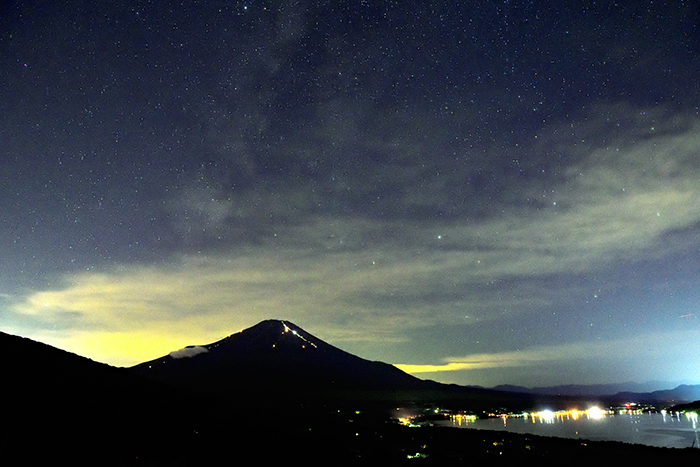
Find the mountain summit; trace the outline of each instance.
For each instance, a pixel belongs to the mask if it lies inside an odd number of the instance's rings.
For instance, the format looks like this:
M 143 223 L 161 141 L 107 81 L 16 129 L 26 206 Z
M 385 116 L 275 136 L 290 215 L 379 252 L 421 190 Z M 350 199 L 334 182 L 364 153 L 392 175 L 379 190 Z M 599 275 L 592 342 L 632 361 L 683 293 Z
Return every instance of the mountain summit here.
M 335 391 L 385 391 L 417 389 L 429 383 L 409 375 L 389 364 L 362 359 L 335 347 L 317 338 L 289 321 L 275 320 L 266 320 L 252 327 L 213 343 L 201 346 L 192 346 L 131 368 L 135 372 L 159 381 L 195 390 L 222 393 L 309 393 Z

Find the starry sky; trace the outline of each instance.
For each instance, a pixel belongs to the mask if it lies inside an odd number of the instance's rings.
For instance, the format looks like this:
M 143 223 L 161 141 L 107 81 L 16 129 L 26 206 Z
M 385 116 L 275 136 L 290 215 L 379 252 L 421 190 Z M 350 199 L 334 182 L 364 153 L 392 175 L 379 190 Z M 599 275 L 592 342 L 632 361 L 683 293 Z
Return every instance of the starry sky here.
M 38 340 L 105 363 L 126 367 L 190 345 L 210 343 L 268 318 L 288 319 L 325 341 L 364 358 L 389 362 L 419 377 L 460 384 L 533 386 L 659 380 L 700 384 L 700 9 L 694 1 L 486 1 L 289 0 L 209 1 L 31 0 L 0 3 L 0 330 Z

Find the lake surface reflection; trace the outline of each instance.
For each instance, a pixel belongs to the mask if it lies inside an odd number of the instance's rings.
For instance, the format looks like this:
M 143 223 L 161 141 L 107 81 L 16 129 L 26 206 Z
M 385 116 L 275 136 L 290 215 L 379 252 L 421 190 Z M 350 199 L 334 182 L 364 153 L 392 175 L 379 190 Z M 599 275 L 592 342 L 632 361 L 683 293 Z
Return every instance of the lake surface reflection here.
M 591 414 L 579 412 L 573 416 L 566 412 L 561 413 L 543 412 L 538 414 L 480 419 L 469 417 L 454 416 L 449 420 L 439 423 L 442 425 L 474 429 L 499 430 L 517 433 L 599 441 L 616 441 L 661 447 L 684 448 L 691 447 L 700 448 L 700 438 L 697 414 L 629 413 L 621 414 L 599 413 Z

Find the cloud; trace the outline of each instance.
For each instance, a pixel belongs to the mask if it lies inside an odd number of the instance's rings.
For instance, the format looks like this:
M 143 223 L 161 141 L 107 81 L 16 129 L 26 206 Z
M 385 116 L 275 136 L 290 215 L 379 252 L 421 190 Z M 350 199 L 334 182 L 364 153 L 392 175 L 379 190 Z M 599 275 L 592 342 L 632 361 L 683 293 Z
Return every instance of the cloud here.
M 111 363 L 154 358 L 195 342 L 211 342 L 267 318 L 284 318 L 334 342 L 403 342 L 409 330 L 464 322 L 465 314 L 483 323 L 571 303 L 588 290 L 561 289 L 554 278 L 600 275 L 626 264 L 682 252 L 689 243 L 665 241 L 670 232 L 693 232 L 700 223 L 700 173 L 693 163 L 700 145 L 700 121 L 681 117 L 666 125 L 649 121 L 649 115 L 627 117 L 629 130 L 620 133 L 606 128 L 624 115 L 624 108 L 612 107 L 582 123 L 564 147 L 572 159 L 554 178 L 526 178 L 499 200 L 501 210 L 482 217 L 459 216 L 429 221 L 394 215 L 406 210 L 421 188 L 412 184 L 382 218 L 364 212 L 314 211 L 309 204 L 325 201 L 309 188 L 243 192 L 226 199 L 206 180 L 178 191 L 173 209 L 183 216 L 182 228 L 204 229 L 203 239 L 230 236 L 215 249 L 200 248 L 201 253 L 172 255 L 163 262 L 149 265 L 121 264 L 107 270 L 64 275 L 60 286 L 15 297 L 6 307 L 14 316 L 42 324 L 40 333 L 43 340 L 55 340 L 59 329 L 76 350 L 89 342 Z M 535 351 L 447 362 L 442 369 L 484 368 L 541 358 Z M 146 355 L 134 338 L 143 338 L 143 329 L 162 338 L 156 349 Z M 454 173 L 427 198 L 434 200 L 448 194 L 447 188 L 468 171 Z M 110 352 L 87 334 L 113 341 L 120 335 L 128 342 Z M 566 128 L 561 126 L 552 129 L 551 144 Z M 578 138 L 598 138 L 596 143 L 576 145 Z
M 205 347 L 199 346 L 189 346 L 182 349 L 175 351 L 170 352 L 169 356 L 175 359 L 190 358 L 203 353 L 208 353 L 208 351 Z
M 510 190 L 507 203 L 486 220 L 465 224 L 456 222 L 431 229 L 437 235 L 442 235 L 444 246 L 457 250 L 481 248 L 483 260 L 480 265 L 482 273 L 497 277 L 504 274 L 527 275 L 590 271 L 615 262 L 668 253 L 670 245 L 663 239 L 667 233 L 695 227 L 700 223 L 700 172 L 695 161 L 700 147 L 700 123 L 697 119 L 683 118 L 668 125 L 647 116 L 645 112 L 637 110 L 642 116 L 633 119 L 633 129 L 622 134 L 600 129 L 604 121 L 614 128 L 616 118 L 631 118 L 621 113 L 633 109 L 605 108 L 604 116 L 591 116 L 592 121 L 576 124 L 586 128 L 575 132 L 575 138 L 561 137 L 566 128 L 555 128 L 541 149 L 558 144 L 563 155 L 572 161 L 559 169 L 560 173 L 550 178 L 521 181 Z M 603 134 L 597 135 L 594 129 L 599 129 Z
M 654 372 L 681 375 L 694 378 L 700 377 L 700 373 L 676 368 L 675 361 L 685 361 L 688 354 L 692 354 L 700 350 L 695 329 L 685 331 L 661 332 L 607 340 L 583 341 L 547 346 L 533 346 L 522 350 L 475 354 L 445 358 L 441 364 L 395 364 L 396 367 L 408 373 L 420 376 L 426 376 L 432 373 L 453 372 L 468 372 L 478 370 L 495 370 L 511 368 L 524 368 L 528 371 L 544 374 L 544 368 L 583 368 L 577 363 L 585 361 L 594 362 L 602 367 L 619 367 L 632 366 L 638 376 L 650 373 L 649 377 L 654 377 Z M 463 380 L 470 380 L 468 374 Z M 678 341 L 683 343 L 679 348 Z
M 609 347 L 624 348 L 618 344 L 598 344 L 579 343 L 573 344 L 554 346 L 535 347 L 523 350 L 502 352 L 475 354 L 461 357 L 450 357 L 442 364 L 429 365 L 396 364 L 398 368 L 409 373 L 416 374 L 445 372 L 482 369 L 489 369 L 538 366 L 548 363 L 566 361 L 590 357 L 604 357 Z

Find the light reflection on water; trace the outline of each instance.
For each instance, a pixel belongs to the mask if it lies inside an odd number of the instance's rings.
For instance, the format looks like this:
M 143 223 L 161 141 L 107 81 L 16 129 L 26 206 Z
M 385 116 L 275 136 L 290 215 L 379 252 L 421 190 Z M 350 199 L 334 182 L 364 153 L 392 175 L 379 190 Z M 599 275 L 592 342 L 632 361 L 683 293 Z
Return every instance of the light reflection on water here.
M 617 441 L 661 447 L 684 448 L 691 447 L 700 448 L 700 438 L 697 413 L 677 413 L 673 414 L 659 413 L 641 413 L 635 412 L 620 414 L 595 409 L 587 411 L 566 411 L 556 412 L 546 411 L 515 416 L 503 416 L 485 419 L 478 419 L 472 416 L 456 416 L 440 424 L 465 428 L 508 431 L 518 433 L 579 439 Z

